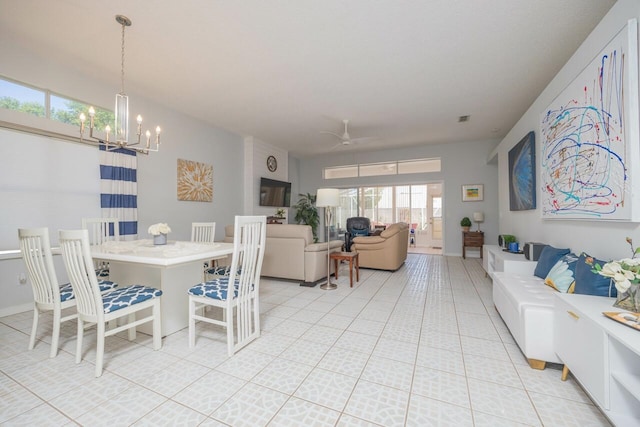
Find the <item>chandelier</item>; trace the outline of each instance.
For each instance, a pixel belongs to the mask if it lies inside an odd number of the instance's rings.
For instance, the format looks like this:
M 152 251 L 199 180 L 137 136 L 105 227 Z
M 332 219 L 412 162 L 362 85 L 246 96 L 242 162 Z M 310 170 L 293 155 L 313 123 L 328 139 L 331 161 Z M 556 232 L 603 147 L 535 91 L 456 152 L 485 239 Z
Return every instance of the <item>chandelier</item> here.
M 139 153 L 146 154 L 159 151 L 160 143 L 160 134 L 161 130 L 159 126 L 156 127 L 153 139 L 150 131 L 146 130 L 142 141 L 142 116 L 137 115 L 137 126 L 135 142 L 129 142 L 129 122 L 128 97 L 125 93 L 124 84 L 125 27 L 131 26 L 132 21 L 124 15 L 116 15 L 115 19 L 122 26 L 121 59 L 121 89 L 120 93 L 116 94 L 115 111 L 115 125 L 112 136 L 112 128 L 108 124 L 104 129 L 107 138 L 102 139 L 94 135 L 94 118 L 96 113 L 94 108 L 90 107 L 88 111 L 89 119 L 89 136 L 96 144 L 105 146 L 106 150 L 125 149 L 135 151 Z M 85 114 L 81 113 L 79 117 L 80 121 L 80 140 L 84 142 L 85 124 L 87 118 Z

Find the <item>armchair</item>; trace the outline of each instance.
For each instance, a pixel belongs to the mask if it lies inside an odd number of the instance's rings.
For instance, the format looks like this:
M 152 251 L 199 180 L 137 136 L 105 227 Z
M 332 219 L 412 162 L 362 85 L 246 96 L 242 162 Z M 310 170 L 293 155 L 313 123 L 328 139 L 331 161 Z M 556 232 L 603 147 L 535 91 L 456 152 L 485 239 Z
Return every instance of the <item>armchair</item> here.
M 360 236 L 369 236 L 371 227 L 370 219 L 365 217 L 352 217 L 347 219 L 346 223 L 345 242 L 345 251 L 351 251 L 351 246 L 353 243 L 353 238 Z
M 359 266 L 362 268 L 368 268 L 395 271 L 402 266 L 407 256 L 407 251 L 409 231 L 408 224 L 402 222 L 393 224 L 389 226 L 377 236 L 367 236 L 355 237 L 353 240 L 353 249 L 359 253 Z

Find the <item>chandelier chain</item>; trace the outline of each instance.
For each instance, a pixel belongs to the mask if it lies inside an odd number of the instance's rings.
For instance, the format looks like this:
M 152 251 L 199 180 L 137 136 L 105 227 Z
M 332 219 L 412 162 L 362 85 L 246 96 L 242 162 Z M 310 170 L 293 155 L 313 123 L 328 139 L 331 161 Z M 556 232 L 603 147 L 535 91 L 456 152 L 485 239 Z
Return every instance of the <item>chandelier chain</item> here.
M 124 68 L 125 46 L 125 25 L 123 22 L 122 27 L 122 31 L 121 52 L 121 93 L 123 94 L 125 93 L 124 88 L 125 75 Z

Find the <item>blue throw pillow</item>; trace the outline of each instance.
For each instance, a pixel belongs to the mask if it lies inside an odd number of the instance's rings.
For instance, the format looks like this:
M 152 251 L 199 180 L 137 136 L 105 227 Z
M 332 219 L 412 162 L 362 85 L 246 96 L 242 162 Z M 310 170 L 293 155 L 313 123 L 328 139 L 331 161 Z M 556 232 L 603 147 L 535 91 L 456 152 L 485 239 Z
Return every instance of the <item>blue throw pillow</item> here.
M 617 297 L 617 292 L 615 286 L 610 278 L 601 275 L 592 271 L 596 263 L 602 266 L 607 262 L 592 257 L 585 253 L 582 253 L 577 262 L 575 274 L 575 282 L 574 293 L 579 294 L 584 294 L 609 297 Z
M 545 279 L 545 284 L 560 292 L 567 293 L 574 293 L 575 275 L 575 269 L 579 258 L 575 253 L 570 253 L 563 256 L 551 269 Z
M 561 258 L 569 253 L 571 249 L 560 249 L 547 245 L 542 250 L 539 257 L 534 273 L 535 276 L 545 279 L 551 269 L 557 262 Z

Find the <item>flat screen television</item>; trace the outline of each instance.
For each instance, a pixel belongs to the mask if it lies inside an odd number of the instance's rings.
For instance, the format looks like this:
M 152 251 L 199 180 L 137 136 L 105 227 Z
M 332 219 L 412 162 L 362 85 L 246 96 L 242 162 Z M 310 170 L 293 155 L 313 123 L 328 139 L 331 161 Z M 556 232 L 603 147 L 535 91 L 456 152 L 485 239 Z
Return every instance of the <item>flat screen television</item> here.
M 260 186 L 259 203 L 260 206 L 282 207 L 290 207 L 291 191 L 291 183 L 274 180 L 266 178 L 261 178 Z

